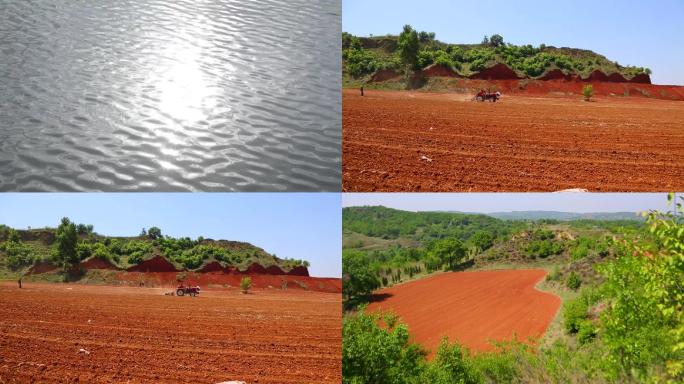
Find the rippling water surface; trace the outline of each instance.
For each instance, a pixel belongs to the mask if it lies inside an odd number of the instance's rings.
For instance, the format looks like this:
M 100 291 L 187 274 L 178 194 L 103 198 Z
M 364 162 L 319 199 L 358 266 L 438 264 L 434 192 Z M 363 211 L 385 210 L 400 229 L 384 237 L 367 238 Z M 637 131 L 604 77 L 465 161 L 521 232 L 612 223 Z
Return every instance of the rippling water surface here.
M 320 190 L 339 191 L 341 178 L 340 25 L 340 2 L 336 0 L 188 0 L 184 1 L 124 0 L 1 0 L 0 5 L 0 190 L 170 190 L 210 191 L 219 190 Z

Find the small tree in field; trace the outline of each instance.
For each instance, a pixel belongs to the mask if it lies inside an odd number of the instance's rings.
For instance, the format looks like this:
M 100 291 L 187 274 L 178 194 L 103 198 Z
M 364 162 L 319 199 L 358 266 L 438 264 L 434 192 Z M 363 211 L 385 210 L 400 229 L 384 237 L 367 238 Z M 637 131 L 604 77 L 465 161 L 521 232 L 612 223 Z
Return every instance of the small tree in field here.
M 593 95 L 593 85 L 589 84 L 584 86 L 583 91 L 584 100 L 586 101 L 590 101 L 590 100 Z
M 240 283 L 240 288 L 242 293 L 248 293 L 251 287 L 252 281 L 250 277 L 243 277 Z
M 406 68 L 406 72 L 411 69 L 417 69 L 419 46 L 419 38 L 417 32 L 409 25 L 405 25 L 402 32 L 399 37 L 398 42 L 398 49 L 401 61 Z

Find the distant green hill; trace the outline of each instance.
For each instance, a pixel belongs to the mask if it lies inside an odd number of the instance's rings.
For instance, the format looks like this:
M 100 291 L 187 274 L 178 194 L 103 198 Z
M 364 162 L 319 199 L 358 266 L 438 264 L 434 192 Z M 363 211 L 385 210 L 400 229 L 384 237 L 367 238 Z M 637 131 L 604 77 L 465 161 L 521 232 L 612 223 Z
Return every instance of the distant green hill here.
M 499 63 L 505 64 L 522 77 L 536 78 L 556 68 L 566 74 L 572 74 L 587 78 L 593 71 L 598 70 L 608 75 L 616 73 L 629 80 L 637 75 L 649 76 L 651 72 L 649 68 L 622 65 L 590 50 L 541 44 L 540 46 L 524 45 L 519 46 L 507 43 L 493 36 L 479 44 L 458 44 L 441 42 L 435 38 L 434 33 L 418 32 L 419 49 L 414 70 L 426 68 L 432 64 L 438 64 L 447 67 L 464 76 L 469 76 Z M 399 56 L 398 44 L 399 36 L 393 35 L 365 37 L 355 36 L 345 32 L 342 36 L 343 77 L 349 79 L 358 78 L 372 74 L 379 70 L 387 70 L 400 71 L 404 69 Z
M 564 221 L 581 220 L 629 220 L 642 221 L 645 219 L 635 212 L 606 212 L 584 213 L 561 212 L 555 211 L 513 211 L 509 212 L 501 212 L 489 213 L 486 215 L 505 220 L 539 220 L 543 219 Z
M 445 212 L 412 212 L 393 209 L 380 206 L 365 206 L 363 207 L 348 207 L 343 209 L 343 227 L 346 231 L 359 233 L 369 237 L 385 239 L 410 238 L 418 241 L 447 236 L 454 236 L 463 240 L 467 240 L 478 231 L 485 231 L 498 235 L 508 231 L 510 225 L 499 220 L 485 215 Z

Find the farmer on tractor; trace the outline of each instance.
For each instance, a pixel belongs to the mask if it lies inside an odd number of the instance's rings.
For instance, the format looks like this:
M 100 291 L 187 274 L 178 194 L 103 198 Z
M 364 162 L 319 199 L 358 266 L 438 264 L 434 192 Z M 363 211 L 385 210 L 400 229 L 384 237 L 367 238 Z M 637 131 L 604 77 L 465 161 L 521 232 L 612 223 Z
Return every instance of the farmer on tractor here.
M 485 102 L 483 101 L 489 100 L 493 102 L 495 102 L 500 99 L 501 95 L 501 93 L 497 91 L 498 92 L 492 93 L 490 90 L 486 91 L 482 88 L 476 95 L 475 100 Z
M 199 286 L 193 286 L 195 287 L 187 286 L 183 285 L 185 284 L 181 284 L 177 287 L 176 294 L 178 296 L 183 296 L 187 294 L 192 297 L 199 295 L 201 290 Z

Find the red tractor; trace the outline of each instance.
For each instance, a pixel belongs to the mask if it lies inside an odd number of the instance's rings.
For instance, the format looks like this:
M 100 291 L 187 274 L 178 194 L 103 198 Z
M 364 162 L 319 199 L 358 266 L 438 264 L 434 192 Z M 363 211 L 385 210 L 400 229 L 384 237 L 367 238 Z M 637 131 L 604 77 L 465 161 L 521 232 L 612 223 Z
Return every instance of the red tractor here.
M 199 286 L 189 287 L 191 286 L 185 286 L 181 284 L 177 287 L 176 294 L 178 296 L 183 296 L 187 294 L 188 295 L 193 297 L 199 295 L 201 290 Z
M 501 93 L 499 92 L 493 92 L 482 90 L 480 90 L 476 95 L 475 99 L 478 101 L 482 101 L 483 102 L 487 100 L 491 100 L 489 101 L 495 102 L 501 98 Z

